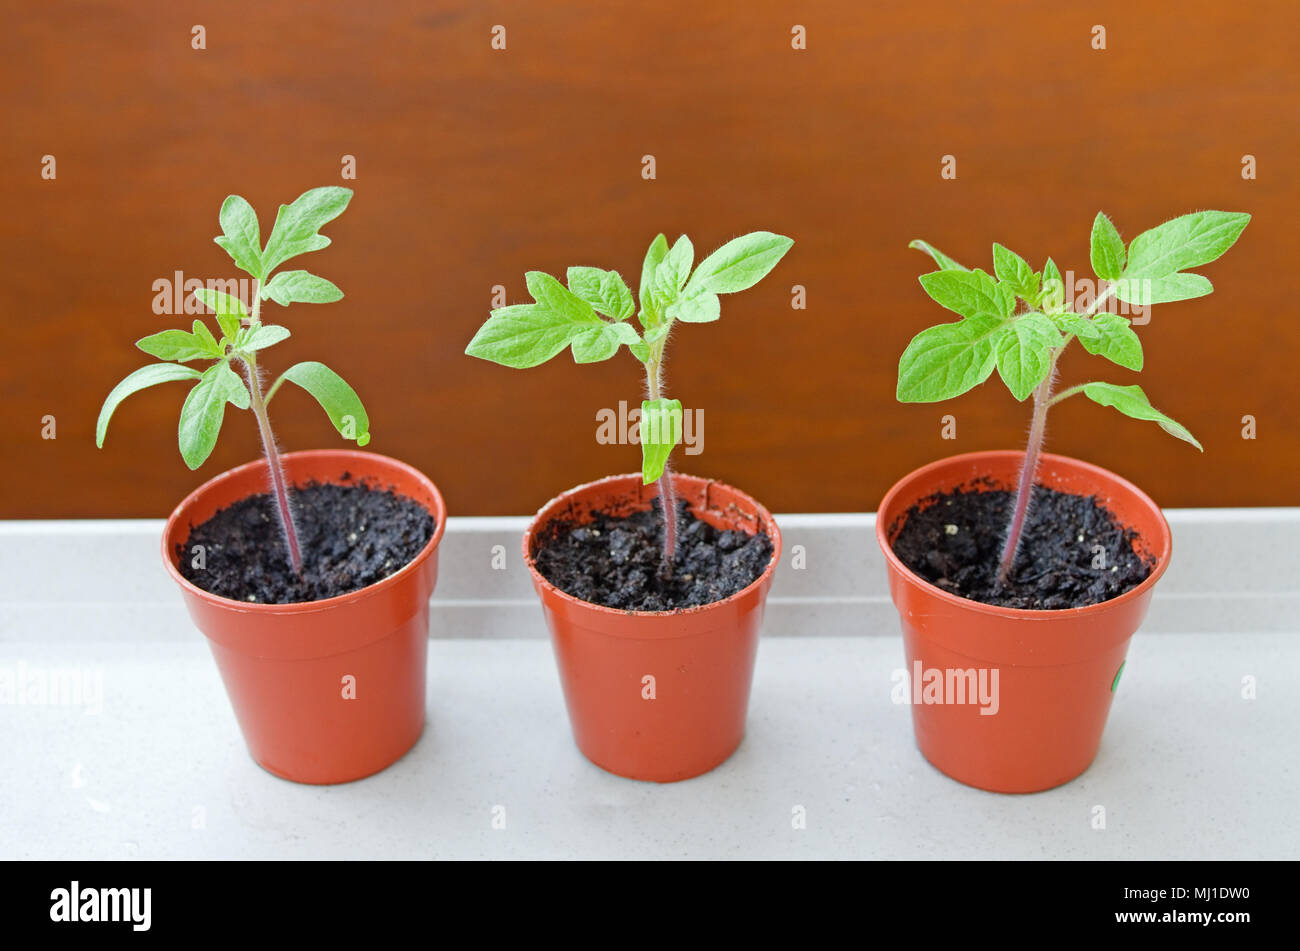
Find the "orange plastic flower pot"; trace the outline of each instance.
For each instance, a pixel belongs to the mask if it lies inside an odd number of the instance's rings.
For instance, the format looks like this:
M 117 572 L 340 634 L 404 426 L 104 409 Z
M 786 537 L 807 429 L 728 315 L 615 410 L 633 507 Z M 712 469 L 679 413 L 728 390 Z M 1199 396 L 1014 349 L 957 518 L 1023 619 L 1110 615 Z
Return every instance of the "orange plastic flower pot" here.
M 434 483 L 413 467 L 381 455 L 349 449 L 286 453 L 281 457 L 291 484 L 312 482 L 348 484 L 363 482 L 412 498 L 427 508 L 437 523 L 432 538 L 412 561 L 386 579 L 352 593 L 319 601 L 278 605 L 238 602 L 203 591 L 179 574 L 176 554 L 191 530 L 225 506 L 269 488 L 265 461 L 252 462 L 217 476 L 191 493 L 168 518 L 162 541 L 163 563 L 181 590 L 192 619 L 207 638 L 252 758 L 271 773 L 301 783 L 325 784 L 351 781 L 382 770 L 409 751 L 424 727 L 428 606 L 437 576 L 437 548 L 444 531 L 447 511 Z
M 913 724 L 919 750 L 937 769 L 966 784 L 995 792 L 1024 793 L 1049 789 L 1079 776 L 1094 760 L 1130 641 L 1144 618 L 1155 586 L 1171 557 L 1171 532 L 1158 506 L 1136 486 L 1103 468 L 1060 455 L 1043 454 L 1037 483 L 1065 492 L 1096 497 L 1126 526 L 1137 532 L 1139 553 L 1155 557 L 1154 570 L 1141 584 L 1115 599 L 1084 607 L 1060 610 L 1027 610 L 991 606 L 950 594 L 917 577 L 895 555 L 891 546 L 910 507 L 934 494 L 959 488 L 984 487 L 979 480 L 990 479 L 993 487 L 1015 490 L 1024 453 L 1017 451 L 986 451 L 953 456 L 917 469 L 895 484 L 884 497 L 877 516 L 876 535 L 887 562 L 891 595 L 901 618 L 911 689 Z M 970 687 L 981 675 L 996 691 L 996 711 L 993 703 L 971 702 Z M 918 671 L 934 688 L 929 698 L 917 681 Z
M 697 776 L 718 766 L 735 751 L 743 737 L 758 638 L 765 602 L 781 551 L 781 534 L 771 514 L 748 495 L 720 482 L 679 474 L 671 475 L 677 496 L 686 500 L 695 516 L 718 529 L 765 532 L 773 542 L 773 554 L 761 577 L 724 601 L 672 612 L 621 611 L 593 604 L 564 593 L 541 576 L 533 562 L 539 533 L 555 518 L 585 525 L 597 511 L 619 516 L 650 508 L 658 486 L 643 484 L 640 474 L 614 476 L 575 488 L 551 500 L 537 513 L 523 539 L 523 553 L 541 601 L 550 632 L 576 744 L 588 759 L 609 772 L 639 780 L 670 782 Z

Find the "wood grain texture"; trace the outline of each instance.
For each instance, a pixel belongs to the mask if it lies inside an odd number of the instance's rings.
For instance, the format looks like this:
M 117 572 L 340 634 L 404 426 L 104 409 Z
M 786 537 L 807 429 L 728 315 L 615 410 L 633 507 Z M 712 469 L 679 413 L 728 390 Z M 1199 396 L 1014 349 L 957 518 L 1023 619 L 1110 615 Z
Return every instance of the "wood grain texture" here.
M 733 481 L 778 511 L 869 510 L 905 471 L 945 453 L 1020 444 L 1029 414 L 994 383 L 948 404 L 898 406 L 893 396 L 898 355 L 916 331 L 946 318 L 915 281 L 927 261 L 906 243 L 922 236 L 965 262 L 989 267 L 992 241 L 1087 272 L 1089 222 L 1103 208 L 1127 236 L 1197 207 L 1250 211 L 1255 219 L 1235 249 L 1204 271 L 1218 289 L 1210 298 L 1162 307 L 1140 331 L 1148 356 L 1140 381 L 1155 403 L 1198 434 L 1206 454 L 1081 399 L 1062 405 L 1049 420 L 1048 449 L 1094 460 L 1138 482 L 1165 506 L 1299 504 L 1300 440 L 1296 420 L 1300 326 L 1286 281 L 1295 272 L 1300 81 L 1292 43 L 1300 21 L 1296 3 L 895 4 L 661 2 L 647 8 L 605 3 L 226 3 L 185 10 L 162 0 L 9 6 L 0 45 L 5 94 L 0 235 L 4 484 L 0 516 L 162 516 L 197 483 L 258 453 L 252 419 L 230 412 L 220 447 L 198 473 L 186 470 L 174 445 L 181 387 L 159 387 L 122 405 L 102 452 L 92 442 L 98 406 L 116 380 L 146 360 L 130 342 L 181 320 L 154 315 L 152 282 L 177 270 L 201 278 L 237 276 L 213 238 L 220 201 L 232 191 L 250 199 L 268 230 L 277 204 L 312 186 L 339 182 L 341 155 L 357 156 L 356 199 L 328 231 L 335 245 L 302 261 L 343 288 L 347 299 L 329 306 L 296 305 L 282 316 L 295 335 L 269 361 L 324 360 L 355 384 L 373 417 L 373 449 L 414 463 L 438 481 L 454 514 L 526 514 L 571 484 L 639 466 L 638 449 L 596 442 L 596 410 L 640 399 L 639 365 L 625 353 L 607 364 L 575 367 L 566 356 L 530 372 L 509 371 L 462 355 L 498 284 L 525 301 L 524 271 L 587 264 L 619 269 L 634 283 L 653 234 L 688 232 L 701 255 L 734 235 L 762 227 L 795 237 L 795 247 L 764 284 L 726 299 L 721 322 L 681 328 L 670 345 L 668 393 L 705 412 L 704 454 L 676 459 L 680 468 Z M 305 393 L 285 393 L 272 409 L 284 449 L 336 445 L 339 438 Z M 1138 378 L 1080 352 L 1063 360 L 1063 380 Z M 807 27 L 808 50 L 790 49 L 792 24 Z M 958 439 L 940 439 L 940 417 L 957 416 Z M 942 155 L 957 157 L 958 179 L 940 180 Z M 808 310 L 790 309 L 793 284 L 807 287 Z M 507 26 L 507 50 L 490 49 L 492 25 Z M 1244 153 L 1258 157 L 1258 180 L 1241 179 Z M 56 156 L 58 179 L 41 181 L 42 155 Z M 1092 24 L 1107 27 L 1107 50 L 1090 48 Z M 207 50 L 190 48 L 193 23 L 206 26 Z M 1258 439 L 1240 438 L 1244 414 L 1258 418 Z M 641 180 L 644 154 L 656 156 L 657 181 Z M 40 438 L 44 415 L 56 416 L 57 439 Z

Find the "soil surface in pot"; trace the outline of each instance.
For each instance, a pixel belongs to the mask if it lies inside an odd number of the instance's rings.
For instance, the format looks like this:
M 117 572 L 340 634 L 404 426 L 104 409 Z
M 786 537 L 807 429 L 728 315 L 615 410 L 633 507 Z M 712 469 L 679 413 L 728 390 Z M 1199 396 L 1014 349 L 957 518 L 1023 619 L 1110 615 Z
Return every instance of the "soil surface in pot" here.
M 352 592 L 378 582 L 401 569 L 423 549 L 435 531 L 435 519 L 419 502 L 391 491 L 362 484 L 345 485 L 309 483 L 291 492 L 294 520 L 302 550 L 303 568 L 301 578 L 293 574 L 271 494 L 252 495 L 217 511 L 210 519 L 192 528 L 188 539 L 177 551 L 179 571 L 188 581 L 213 594 L 238 601 L 283 604 L 321 600 Z M 195 567 L 194 546 L 203 546 L 202 567 Z
M 544 578 L 564 592 L 585 601 L 620 610 L 668 611 L 721 601 L 752 584 L 767 568 L 773 548 L 770 538 L 760 530 L 753 536 L 737 530 L 719 530 L 694 516 L 684 500 L 677 501 L 678 535 L 674 570 L 670 579 L 662 579 L 663 523 L 657 498 L 652 509 L 620 517 L 597 512 L 592 520 L 581 525 L 555 519 L 540 531 L 533 563 Z
M 987 604 L 1013 608 L 1051 610 L 1086 606 L 1115 598 L 1147 579 L 1155 560 L 1138 556 L 1133 547 L 1138 534 L 1122 525 L 1095 497 L 1074 495 L 1035 485 L 1017 557 L 1006 585 L 997 584 L 996 572 L 1014 501 L 1013 491 L 975 487 L 936 494 L 911 507 L 892 547 L 896 555 L 919 577 L 950 593 Z

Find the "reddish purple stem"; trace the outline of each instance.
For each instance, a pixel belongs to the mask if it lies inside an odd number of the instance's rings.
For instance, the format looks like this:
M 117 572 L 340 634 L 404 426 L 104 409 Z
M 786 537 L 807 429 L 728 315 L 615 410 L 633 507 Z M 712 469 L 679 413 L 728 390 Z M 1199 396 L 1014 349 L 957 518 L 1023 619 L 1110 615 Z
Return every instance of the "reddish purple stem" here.
M 1029 437 L 1019 481 L 1015 503 L 997 573 L 997 580 L 1001 585 L 1007 582 L 1018 551 L 1038 467 L 1045 434 L 1045 424 L 1054 371 L 1053 367 L 1033 394 L 1034 406 Z
M 269 421 L 256 364 L 247 362 L 248 378 L 252 409 L 257 420 L 271 483 L 272 494 L 276 504 L 282 533 L 293 571 L 297 575 L 301 574 L 302 562 L 300 546 L 291 510 L 286 477 Z
M 677 527 L 675 494 L 670 473 L 666 468 L 658 481 L 661 506 L 665 529 L 662 574 L 666 578 L 671 576 L 675 558 Z

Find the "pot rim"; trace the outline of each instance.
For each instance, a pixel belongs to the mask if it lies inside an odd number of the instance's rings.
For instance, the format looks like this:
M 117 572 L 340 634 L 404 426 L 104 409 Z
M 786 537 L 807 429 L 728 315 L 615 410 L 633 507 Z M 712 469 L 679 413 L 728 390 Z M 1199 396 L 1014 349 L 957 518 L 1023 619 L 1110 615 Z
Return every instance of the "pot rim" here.
M 549 594 L 571 604 L 597 612 L 626 617 L 666 618 L 679 619 L 713 610 L 751 595 L 774 574 L 782 552 L 782 541 L 780 529 L 770 511 L 749 494 L 719 480 L 683 473 L 668 473 L 674 480 L 680 476 L 697 479 L 744 497 L 754 506 L 755 512 L 766 528 L 770 527 L 769 535 L 773 548 L 768 564 L 756 579 L 744 588 L 721 600 L 669 611 L 647 611 L 616 609 L 590 602 L 569 594 L 551 583 L 536 569 L 529 544 L 536 534 L 543 513 L 561 500 L 598 486 L 631 478 L 642 479 L 641 473 L 624 473 L 607 476 L 575 486 L 556 495 L 539 508 L 528 524 L 522 540 L 522 550 L 525 563 L 536 585 Z
M 424 473 L 405 462 L 379 453 L 344 448 L 301 450 L 281 454 L 282 460 L 334 457 L 354 461 L 353 468 L 363 470 L 358 481 L 374 477 L 364 466 L 365 460 L 378 459 L 405 472 L 426 486 L 433 498 L 431 513 L 436 522 L 434 533 L 424 547 L 402 568 L 381 580 L 358 590 L 321 600 L 280 604 L 245 602 L 219 596 L 198 587 L 181 574 L 167 545 L 174 528 L 199 497 L 226 482 L 255 468 L 266 468 L 266 458 L 260 458 L 224 471 L 203 483 L 186 495 L 167 518 L 161 540 L 163 563 L 168 573 L 184 592 L 224 610 L 251 614 L 276 615 L 295 615 L 326 611 L 348 604 L 368 599 L 402 582 L 433 554 L 443 536 L 447 519 L 445 502 L 435 483 Z
M 1064 618 L 1084 619 L 1105 613 L 1148 592 L 1162 576 L 1170 563 L 1172 550 L 1172 533 L 1162 510 L 1141 488 L 1108 469 L 1090 462 L 1055 453 L 1042 453 L 1039 459 L 1066 465 L 1085 472 L 1100 482 L 1108 482 L 1130 491 L 1155 513 L 1163 530 L 1152 546 L 1156 564 L 1146 579 L 1128 591 L 1112 599 L 1085 606 L 1057 609 L 1033 609 L 996 606 L 952 594 L 922 579 L 908 568 L 894 552 L 888 538 L 888 527 L 882 514 L 890 508 L 904 489 L 922 480 L 933 471 L 959 460 L 985 460 L 995 457 L 1024 457 L 1024 450 L 979 450 L 940 458 L 911 471 L 894 483 L 881 500 L 876 513 L 875 535 L 889 566 L 902 579 L 928 596 L 956 608 L 1008 619 L 1049 621 Z

